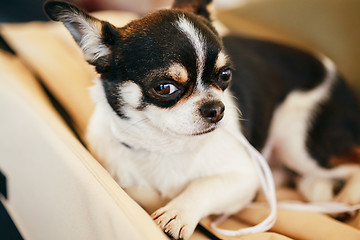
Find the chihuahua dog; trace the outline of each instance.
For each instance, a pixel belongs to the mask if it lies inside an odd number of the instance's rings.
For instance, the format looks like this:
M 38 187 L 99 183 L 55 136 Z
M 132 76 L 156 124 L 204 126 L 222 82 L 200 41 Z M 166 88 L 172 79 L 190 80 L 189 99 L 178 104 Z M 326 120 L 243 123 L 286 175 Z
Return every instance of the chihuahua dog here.
M 355 99 L 329 59 L 311 54 L 291 47 L 265 41 L 233 36 L 221 38 L 213 26 L 208 9 L 210 0 L 176 0 L 171 9 L 157 11 L 119 28 L 93 17 L 70 3 L 58 1 L 48 1 L 44 6 L 44 10 L 52 20 L 63 22 L 83 52 L 86 60 L 95 67 L 100 76 L 91 90 L 96 106 L 88 127 L 87 140 L 93 153 L 124 190 L 149 211 L 155 207 L 152 203 L 159 203 L 158 198 L 163 199 L 165 204 L 152 213 L 153 220 L 173 239 L 189 239 L 200 219 L 211 214 L 232 214 L 251 202 L 260 186 L 255 167 L 245 148 L 233 136 L 230 132 L 240 132 L 259 150 L 268 158 L 281 160 L 284 165 L 299 175 L 299 188 L 309 200 L 315 201 L 336 199 L 351 203 L 360 202 L 360 177 L 358 173 L 360 134 L 360 112 Z M 349 180 L 338 196 L 334 196 L 333 189 L 337 179 Z

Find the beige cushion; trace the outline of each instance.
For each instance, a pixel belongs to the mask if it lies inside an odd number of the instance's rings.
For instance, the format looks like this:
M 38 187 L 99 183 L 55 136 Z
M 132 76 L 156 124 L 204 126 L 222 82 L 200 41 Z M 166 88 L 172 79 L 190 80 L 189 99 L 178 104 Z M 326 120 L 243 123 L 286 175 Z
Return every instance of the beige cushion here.
M 139 239 L 167 239 L 164 235 L 145 212 L 134 201 L 128 197 L 111 177 L 80 143 L 51 105 L 33 76 L 27 69 L 16 57 L 0 52 L 0 169 L 7 179 L 8 199 L 0 198 L 25 239 L 47 240 L 51 239 L 55 240 L 74 239 L 80 240 L 103 239 Z

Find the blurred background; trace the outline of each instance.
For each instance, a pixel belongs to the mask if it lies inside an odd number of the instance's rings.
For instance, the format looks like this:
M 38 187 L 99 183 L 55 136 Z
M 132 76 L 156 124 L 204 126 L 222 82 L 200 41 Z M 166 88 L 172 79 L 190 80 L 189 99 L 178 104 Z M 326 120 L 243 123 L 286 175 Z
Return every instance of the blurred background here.
M 155 9 L 167 7 L 171 5 L 173 1 L 171 0 L 98 0 L 70 0 L 79 6 L 89 11 L 95 11 L 111 9 L 112 10 L 117 10 L 130 11 L 142 14 L 146 13 Z M 42 5 L 45 0 L 0 0 L 0 22 L 13 22 L 39 20 L 46 20 L 46 18 L 42 12 Z M 217 6 L 228 8 L 241 5 L 242 4 L 249 1 L 255 2 L 257 0 L 214 0 Z
M 0 22 L 21 22 L 37 20 L 47 20 L 46 16 L 42 13 L 42 7 L 44 0 L 0 0 Z M 132 1 L 124 0 L 72 0 L 72 2 L 85 9 L 89 11 L 96 11 L 110 9 L 114 10 L 115 9 L 138 12 L 139 13 L 143 13 L 151 9 L 159 7 L 163 7 L 170 4 L 168 0 L 130 0 Z

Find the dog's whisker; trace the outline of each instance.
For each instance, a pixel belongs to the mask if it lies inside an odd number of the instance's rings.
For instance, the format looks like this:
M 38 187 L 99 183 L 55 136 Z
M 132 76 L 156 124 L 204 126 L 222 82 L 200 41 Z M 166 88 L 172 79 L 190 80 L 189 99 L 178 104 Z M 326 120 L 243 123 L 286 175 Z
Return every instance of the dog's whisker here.
M 242 114 L 241 110 L 236 106 L 233 106 L 229 107 L 229 109 L 234 109 L 241 117 Z
M 133 128 L 138 127 L 139 127 L 139 125 L 143 124 L 150 121 L 148 118 L 145 118 L 141 119 L 126 126 L 126 129 L 124 129 L 118 133 L 122 133 L 126 134 L 134 130 L 133 129 Z
M 235 107 L 229 107 L 229 109 L 233 109 L 238 113 L 233 114 L 232 111 L 231 111 L 227 113 L 225 114 L 227 114 L 232 118 L 234 118 L 238 120 L 238 121 L 242 121 L 247 120 L 242 117 L 242 113 L 240 109 L 238 107 L 234 106 Z

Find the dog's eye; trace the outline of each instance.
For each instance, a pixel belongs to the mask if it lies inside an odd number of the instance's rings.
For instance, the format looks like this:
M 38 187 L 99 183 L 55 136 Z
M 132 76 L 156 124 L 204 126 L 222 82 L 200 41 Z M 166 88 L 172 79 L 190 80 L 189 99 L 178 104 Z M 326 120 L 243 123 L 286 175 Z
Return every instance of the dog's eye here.
M 178 92 L 178 88 L 177 88 L 172 84 L 166 83 L 168 84 L 161 84 L 153 89 L 155 90 L 157 94 L 162 95 L 170 95 L 176 92 L 177 90 Z
M 231 72 L 232 71 L 228 68 L 226 69 L 221 70 L 219 76 L 219 80 L 226 82 L 230 80 L 232 75 Z

